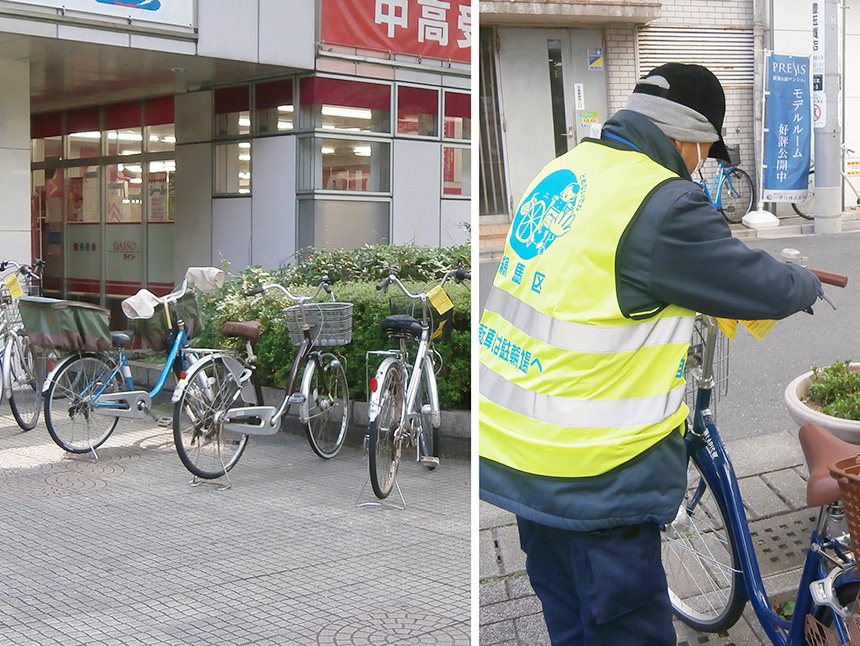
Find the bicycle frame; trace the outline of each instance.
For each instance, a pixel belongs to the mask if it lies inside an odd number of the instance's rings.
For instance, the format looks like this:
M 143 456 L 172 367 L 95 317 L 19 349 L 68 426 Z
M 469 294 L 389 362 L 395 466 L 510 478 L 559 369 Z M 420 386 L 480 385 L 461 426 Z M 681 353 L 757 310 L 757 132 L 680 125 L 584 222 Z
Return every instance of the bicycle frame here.
M 721 160 L 715 160 L 718 167 L 711 186 L 709 188 L 707 180 L 703 177 L 699 183 L 703 188 L 709 199 L 716 209 L 721 210 L 721 196 L 723 184 L 728 180 L 729 186 L 733 188 L 729 173 L 732 167 L 726 168 Z
M 823 525 L 821 519 L 813 532 L 806 556 L 791 623 L 778 615 L 771 607 L 757 561 L 737 480 L 731 461 L 726 451 L 710 410 L 711 390 L 713 386 L 712 375 L 703 375 L 698 387 L 692 430 L 688 430 L 685 439 L 689 457 L 695 456 L 697 463 L 712 486 L 721 510 L 726 520 L 735 550 L 735 560 L 740 569 L 740 595 L 751 603 L 759 622 L 772 643 L 778 646 L 799 646 L 804 644 L 804 617 L 815 608 L 809 585 L 825 576 L 825 558 L 819 549 L 832 542 L 818 534 Z M 843 642 L 849 638 L 842 619 L 837 618 L 836 627 Z M 715 326 L 709 326 L 707 349 L 713 355 L 713 338 L 716 332 Z M 712 361 L 706 358 L 703 365 L 712 365 Z

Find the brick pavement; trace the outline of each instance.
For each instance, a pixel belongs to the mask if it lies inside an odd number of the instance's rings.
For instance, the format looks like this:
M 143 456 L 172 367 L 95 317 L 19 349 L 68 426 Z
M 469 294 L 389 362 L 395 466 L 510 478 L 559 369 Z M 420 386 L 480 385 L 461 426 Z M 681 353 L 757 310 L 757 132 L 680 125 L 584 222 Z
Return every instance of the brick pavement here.
M 725 443 L 732 458 L 751 529 L 761 571 L 772 602 L 790 599 L 797 587 L 809 533 L 814 523 L 816 512 L 805 508 L 805 482 L 800 449 L 794 433 L 779 432 Z M 479 563 L 480 615 L 480 646 L 549 646 L 550 642 L 542 616 L 540 602 L 535 595 L 525 574 L 525 558 L 519 547 L 514 515 L 480 501 Z M 769 643 L 748 604 L 741 620 L 727 632 L 719 634 L 699 633 L 676 621 L 677 646 L 712 644 L 723 646 L 758 646 Z
M 445 459 L 434 473 L 412 462 L 402 464 L 398 479 L 406 500 L 406 510 L 356 506 L 356 502 L 374 500 L 367 479 L 366 457 L 349 445 L 331 462 L 317 459 L 302 436 L 283 434 L 253 439 L 232 474 L 233 489 L 222 491 L 212 485 L 188 486 L 190 478 L 173 450 L 170 431 L 147 421 L 122 421 L 94 462 L 87 456 L 69 456 L 53 444 L 42 421 L 32 432 L 21 433 L 4 403 L 0 407 L 0 557 L 3 579 L 0 601 L 0 645 L 124 646 L 205 644 L 264 645 L 470 644 L 470 468 L 466 460 Z

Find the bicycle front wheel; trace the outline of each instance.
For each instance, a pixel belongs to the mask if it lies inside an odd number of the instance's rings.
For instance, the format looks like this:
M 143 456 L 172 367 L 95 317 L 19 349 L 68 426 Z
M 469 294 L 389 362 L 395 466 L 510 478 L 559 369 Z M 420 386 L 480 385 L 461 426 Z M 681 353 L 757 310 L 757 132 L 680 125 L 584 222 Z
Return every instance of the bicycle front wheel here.
M 37 423 L 42 405 L 41 387 L 46 375 L 46 356 L 44 351 L 34 346 L 26 336 L 15 336 L 7 347 L 4 363 L 8 361 L 11 391 L 9 402 L 12 413 L 20 428 L 26 431 L 31 430 Z
M 755 190 L 751 179 L 746 172 L 738 168 L 733 168 L 727 171 L 725 180 L 720 188 L 721 212 L 727 221 L 731 223 L 738 223 L 751 210 L 755 200 Z
M 420 413 L 419 444 L 420 459 L 429 470 L 433 470 L 439 465 L 440 447 L 439 428 L 433 426 L 432 420 L 434 408 L 430 387 L 430 380 L 435 378 L 432 364 L 428 359 L 424 365 L 424 369 L 420 385 L 418 404 Z
M 808 220 L 814 220 L 814 168 L 809 170 L 808 179 L 808 191 L 806 199 L 801 202 L 791 204 L 794 211 L 800 216 Z
M 97 413 L 95 403 L 99 394 L 118 392 L 125 389 L 118 374 L 114 374 L 112 366 L 97 354 L 84 353 L 64 364 L 55 376 L 45 395 L 44 409 L 46 426 L 52 439 L 64 450 L 74 453 L 84 453 L 99 447 L 110 436 L 119 421 L 117 417 Z
M 186 375 L 187 385 L 174 407 L 173 432 L 176 449 L 181 461 L 190 472 L 199 478 L 212 479 L 222 476 L 233 468 L 243 453 L 248 441 L 247 435 L 223 429 L 223 416 L 230 408 L 246 406 L 241 397 L 241 387 L 221 357 L 215 356 L 196 362 Z
M 717 632 L 735 625 L 743 610 L 746 601 L 739 595 L 740 577 L 732 538 L 710 483 L 698 466 L 695 457 L 688 464 L 686 492 L 676 518 L 661 530 L 663 566 L 666 572 L 670 601 L 676 615 L 685 623 L 700 631 Z
M 326 353 L 308 359 L 302 381 L 301 391 L 307 405 L 307 438 L 312 449 L 320 457 L 326 459 L 333 458 L 340 450 L 346 437 L 348 426 L 349 398 L 346 377 L 341 361 L 333 354 Z
M 400 366 L 396 363 L 390 363 L 379 383 L 379 411 L 377 417 L 369 424 L 369 468 L 371 485 L 376 496 L 381 499 L 386 498 L 392 490 L 402 453 L 402 445 L 404 438 L 403 429 L 404 389 Z

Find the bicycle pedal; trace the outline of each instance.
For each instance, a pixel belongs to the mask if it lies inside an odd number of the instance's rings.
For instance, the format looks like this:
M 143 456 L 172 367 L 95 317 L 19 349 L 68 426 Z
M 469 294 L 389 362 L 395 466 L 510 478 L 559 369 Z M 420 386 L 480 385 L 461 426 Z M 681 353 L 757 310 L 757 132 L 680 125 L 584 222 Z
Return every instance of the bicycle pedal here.
M 440 461 L 438 457 L 432 456 L 423 456 L 420 461 L 421 463 L 427 465 L 431 464 L 437 466 L 439 465 Z
M 292 404 L 300 405 L 305 403 L 306 399 L 304 395 L 300 393 L 294 393 L 289 396 L 288 400 L 287 400 L 289 404 L 294 405 Z
M 173 418 L 165 416 L 157 419 L 157 424 L 159 427 L 166 428 L 172 427 L 173 423 Z

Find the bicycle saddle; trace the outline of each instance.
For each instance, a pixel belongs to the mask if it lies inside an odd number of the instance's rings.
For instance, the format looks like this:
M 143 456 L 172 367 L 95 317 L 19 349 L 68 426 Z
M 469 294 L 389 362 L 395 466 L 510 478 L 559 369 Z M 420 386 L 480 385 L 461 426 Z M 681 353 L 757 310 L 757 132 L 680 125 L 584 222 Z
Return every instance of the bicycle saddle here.
M 807 484 L 807 504 L 813 508 L 834 502 L 841 498 L 838 482 L 830 474 L 829 465 L 843 458 L 857 455 L 860 451 L 860 445 L 852 444 L 837 437 L 819 424 L 809 423 L 801 427 L 799 434 L 799 439 L 809 470 L 809 478 Z
M 381 329 L 387 333 L 395 335 L 405 333 L 417 338 L 421 336 L 422 330 L 421 325 L 416 319 L 411 316 L 403 314 L 396 314 L 385 317 L 381 322 Z
M 130 346 L 132 342 L 132 337 L 129 333 L 111 331 L 110 334 L 112 345 L 115 347 L 119 347 L 124 348 Z
M 226 322 L 221 325 L 221 333 L 226 337 L 233 337 L 244 338 L 255 342 L 260 336 L 262 329 L 262 324 L 258 321 L 245 321 L 241 322 Z

